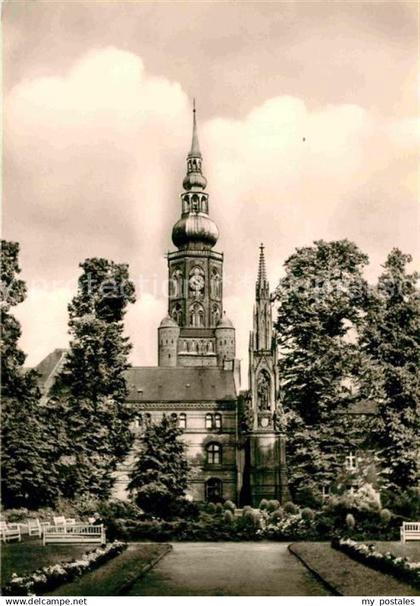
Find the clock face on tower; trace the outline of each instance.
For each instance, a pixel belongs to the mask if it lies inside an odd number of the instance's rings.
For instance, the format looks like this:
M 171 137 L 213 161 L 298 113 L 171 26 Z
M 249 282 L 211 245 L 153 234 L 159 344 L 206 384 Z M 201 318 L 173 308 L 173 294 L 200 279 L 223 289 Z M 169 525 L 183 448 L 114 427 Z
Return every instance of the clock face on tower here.
M 202 270 L 197 267 L 192 270 L 189 280 L 189 284 L 191 291 L 196 295 L 194 296 L 199 296 L 202 292 L 204 288 L 205 282 Z

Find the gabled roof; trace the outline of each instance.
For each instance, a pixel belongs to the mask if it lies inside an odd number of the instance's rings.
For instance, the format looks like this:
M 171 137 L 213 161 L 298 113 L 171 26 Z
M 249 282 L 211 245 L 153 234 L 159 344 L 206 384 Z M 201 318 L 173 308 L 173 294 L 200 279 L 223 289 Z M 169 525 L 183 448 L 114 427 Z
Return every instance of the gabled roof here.
M 233 371 L 216 368 L 181 367 L 133 367 L 127 370 L 127 379 L 129 390 L 128 400 L 143 402 L 164 401 L 173 402 L 180 401 L 184 402 L 199 401 L 229 401 L 236 400 L 237 396 L 235 388 L 234 375 Z
M 38 379 L 39 385 L 42 390 L 48 381 L 52 381 L 64 360 L 67 349 L 56 349 L 43 359 L 34 369 L 39 373 L 40 377 Z

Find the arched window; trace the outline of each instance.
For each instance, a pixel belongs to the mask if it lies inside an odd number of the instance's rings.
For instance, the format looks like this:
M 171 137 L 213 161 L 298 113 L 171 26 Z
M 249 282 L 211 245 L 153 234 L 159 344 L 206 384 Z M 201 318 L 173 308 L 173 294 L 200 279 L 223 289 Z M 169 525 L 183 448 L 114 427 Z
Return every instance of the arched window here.
M 221 429 L 222 425 L 222 417 L 220 413 L 216 413 L 214 416 L 214 428 L 217 429 Z
M 203 327 L 204 325 L 204 310 L 201 304 L 197 303 L 194 303 L 190 308 L 190 325 L 193 327 Z
M 150 426 L 152 421 L 152 418 L 150 413 L 145 413 L 145 424 L 146 426 Z
M 171 421 L 175 424 L 177 424 L 178 420 L 178 415 L 176 413 L 172 413 L 170 417 Z
M 182 309 L 181 305 L 177 302 L 172 309 L 172 313 L 171 314 L 172 318 L 177 324 L 181 326 L 182 324 Z
M 192 198 L 192 211 L 194 212 L 198 212 L 199 210 L 199 199 L 197 195 L 193 195 Z
M 182 288 L 183 274 L 181 270 L 178 268 L 172 272 L 169 288 L 169 292 L 171 297 L 178 297 L 182 296 Z
M 178 427 L 181 429 L 186 429 L 187 425 L 187 421 L 186 414 L 184 413 L 180 413 L 178 419 Z
M 270 410 L 270 400 L 271 382 L 270 377 L 267 371 L 264 369 L 258 374 L 257 385 L 258 406 L 259 412 L 262 412 Z
M 217 443 L 211 442 L 213 443 L 208 444 L 206 449 L 207 455 L 207 463 L 211 465 L 220 465 L 222 461 L 222 452 L 221 445 Z
M 210 279 L 211 287 L 211 294 L 212 298 L 220 299 L 221 297 L 221 277 L 217 269 L 213 268 L 211 272 L 211 281 Z
M 207 412 L 205 419 L 205 425 L 206 429 L 212 429 L 213 427 L 213 418 L 212 414 L 208 413 Z

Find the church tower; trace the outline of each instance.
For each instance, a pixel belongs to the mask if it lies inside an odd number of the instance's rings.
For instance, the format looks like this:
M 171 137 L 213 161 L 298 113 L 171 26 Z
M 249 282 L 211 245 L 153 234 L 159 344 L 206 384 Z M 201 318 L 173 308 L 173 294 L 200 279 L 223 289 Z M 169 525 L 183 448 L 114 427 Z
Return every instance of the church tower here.
M 252 427 L 249 433 L 249 484 L 251 501 L 254 506 L 258 505 L 261 499 L 278 499 L 283 502 L 286 496 L 285 443 L 278 423 L 281 410 L 278 399 L 279 395 L 279 382 L 277 358 L 277 343 L 272 323 L 272 311 L 269 282 L 267 278 L 263 243 L 260 250 L 253 317 L 253 329 L 250 334 L 249 345 L 249 393 L 248 402 Z
M 223 254 L 213 250 L 219 235 L 218 228 L 209 215 L 209 196 L 206 191 L 207 181 L 202 172 L 202 156 L 199 145 L 197 129 L 196 111 L 194 103 L 192 142 L 187 158 L 187 168 L 181 196 L 181 216 L 174 226 L 172 232 L 172 241 L 178 250 L 168 253 L 169 292 L 168 303 L 168 316 L 162 320 L 158 333 L 159 366 L 178 366 L 217 367 L 234 370 L 235 348 L 235 330 L 230 320 L 226 317 L 223 307 Z

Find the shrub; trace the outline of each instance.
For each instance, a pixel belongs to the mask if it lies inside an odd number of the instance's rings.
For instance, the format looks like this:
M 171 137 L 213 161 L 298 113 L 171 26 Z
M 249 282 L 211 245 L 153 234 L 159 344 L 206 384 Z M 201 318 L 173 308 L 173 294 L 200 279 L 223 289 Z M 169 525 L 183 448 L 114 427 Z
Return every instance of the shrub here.
M 309 522 L 313 521 L 315 517 L 315 513 L 314 512 L 311 508 L 307 507 L 303 509 L 301 513 L 302 519 L 303 519 L 308 522 Z
M 263 510 L 267 509 L 268 505 L 268 501 L 267 499 L 263 499 L 260 501 L 259 508 L 259 509 Z
M 78 498 L 74 500 L 74 508 L 77 514 L 82 518 L 86 517 L 90 517 L 99 512 L 100 509 L 104 502 L 90 495 L 85 495 Z M 128 502 L 124 501 L 119 502 L 128 504 Z M 113 502 L 117 502 L 116 498 Z
M 274 499 L 268 501 L 267 510 L 268 511 L 272 513 L 273 512 L 277 510 L 280 506 L 280 504 L 278 500 Z
M 223 513 L 224 509 L 223 510 L 223 506 L 220 502 L 215 505 L 216 511 L 216 513 L 221 514 Z
M 322 506 L 323 502 L 322 494 L 321 493 L 316 486 L 309 485 L 305 485 L 297 490 L 295 496 L 295 502 L 299 505 L 303 507 L 309 507 L 314 509 L 318 509 Z
M 12 523 L 22 522 L 28 518 L 28 509 L 24 508 L 21 508 L 17 509 L 12 509 L 6 510 L 4 511 L 4 515 L 7 521 L 7 522 Z
M 387 509 L 382 509 L 380 512 L 380 517 L 383 524 L 385 525 L 389 524 L 390 521 L 392 516 L 390 511 Z
M 215 503 L 211 502 L 210 502 L 207 507 L 207 511 L 211 514 L 215 514 L 216 512 L 216 507 Z
M 245 505 L 243 508 L 243 514 L 244 516 L 245 512 L 250 511 L 252 511 L 252 507 L 248 505 Z
M 230 500 L 226 500 L 223 505 L 223 506 L 225 510 L 229 510 L 232 512 L 234 512 L 236 507 L 234 503 Z
M 251 509 L 247 509 L 243 514 L 243 517 L 247 520 L 256 528 L 262 527 L 261 526 L 261 520 L 260 513 L 256 510 Z
M 121 518 L 136 519 L 144 517 L 143 511 L 135 504 L 129 501 L 125 501 L 117 499 L 111 499 L 111 500 L 100 502 L 97 507 L 93 512 L 88 512 L 92 514 L 97 512 L 102 520 L 105 522 L 117 518 Z
M 354 499 L 354 503 L 357 510 L 364 512 L 379 512 L 381 509 L 381 501 L 379 492 L 373 488 L 372 484 L 366 483 L 361 486 L 353 495 Z
M 270 514 L 270 521 L 271 523 L 275 523 L 281 521 L 284 517 L 284 513 L 282 509 L 280 507 Z
M 390 490 L 382 492 L 382 500 L 385 507 L 390 509 L 394 513 L 410 520 L 416 520 L 420 519 L 420 489 L 413 487 L 415 488 L 410 488 L 403 492 L 399 490 L 396 492 Z
M 229 524 L 232 524 L 234 521 L 234 515 L 230 509 L 226 509 L 224 513 L 224 521 Z
M 298 512 L 298 507 L 293 503 L 289 501 L 284 506 L 284 512 L 287 514 L 292 515 L 296 515 Z
M 355 519 L 353 515 L 349 513 L 346 516 L 345 522 L 347 526 L 350 530 L 354 529 L 355 525 Z

